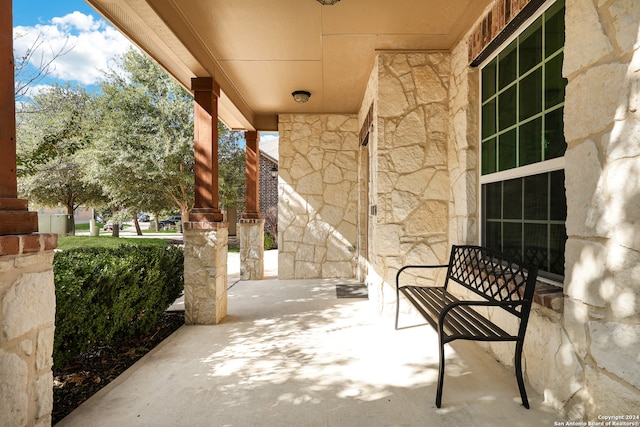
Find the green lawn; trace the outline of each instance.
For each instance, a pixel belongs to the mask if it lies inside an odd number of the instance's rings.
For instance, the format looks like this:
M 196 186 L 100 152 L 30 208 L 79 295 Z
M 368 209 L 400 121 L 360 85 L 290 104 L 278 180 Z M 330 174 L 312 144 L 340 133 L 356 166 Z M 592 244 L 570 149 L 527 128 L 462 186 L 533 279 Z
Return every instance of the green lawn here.
M 141 230 L 143 234 L 154 233 L 159 233 L 174 234 L 178 232 L 176 228 L 171 229 L 171 228 L 159 230 L 160 231 L 155 231 L 155 227 L 152 223 L 152 225 L 150 229 L 145 229 Z
M 89 227 L 90 228 L 88 223 L 84 224 L 75 224 L 75 230 L 78 231 L 89 231 Z M 102 227 L 102 224 L 101 225 Z
M 134 244 L 142 246 L 166 246 L 168 241 L 164 239 L 144 238 L 116 238 L 109 236 L 94 237 L 84 236 L 58 236 L 58 249 L 64 250 L 79 247 L 116 247 L 125 244 Z

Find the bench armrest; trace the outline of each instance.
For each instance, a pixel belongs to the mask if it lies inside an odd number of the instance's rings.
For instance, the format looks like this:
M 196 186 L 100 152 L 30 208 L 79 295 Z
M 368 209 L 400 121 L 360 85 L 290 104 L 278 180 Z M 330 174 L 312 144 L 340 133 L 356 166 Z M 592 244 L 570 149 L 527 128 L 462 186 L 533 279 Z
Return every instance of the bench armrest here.
M 396 275 L 396 289 L 399 289 L 399 285 L 400 277 L 401 273 L 408 269 L 426 269 L 443 268 L 447 268 L 450 266 L 448 265 L 406 265 L 399 270 Z

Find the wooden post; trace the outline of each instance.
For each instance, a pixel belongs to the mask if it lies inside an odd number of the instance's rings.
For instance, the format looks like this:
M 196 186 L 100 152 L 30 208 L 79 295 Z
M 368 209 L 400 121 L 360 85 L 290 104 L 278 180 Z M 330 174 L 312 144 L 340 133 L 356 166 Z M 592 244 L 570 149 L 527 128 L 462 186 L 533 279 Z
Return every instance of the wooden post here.
M 219 87 L 211 77 L 192 78 L 192 89 L 194 93 L 194 126 L 195 172 L 195 204 L 189 218 L 190 222 L 223 222 L 223 216 L 219 208 L 218 177 L 218 109 Z
M 37 212 L 28 212 L 28 200 L 17 199 L 16 136 L 13 44 L 12 19 L 12 0 L 0 0 L 0 235 L 21 234 L 29 234 L 38 231 Z
M 0 53 L 2 62 L 0 69 L 0 149 L 3 153 L 0 157 L 0 198 L 17 198 L 16 161 L 15 122 L 14 68 L 12 34 L 12 0 L 0 0 L 0 25 L 1 29 L 0 40 Z
M 242 215 L 242 219 L 261 219 L 261 213 L 259 209 L 259 132 L 255 131 L 245 131 L 246 149 L 246 205 L 245 210 Z

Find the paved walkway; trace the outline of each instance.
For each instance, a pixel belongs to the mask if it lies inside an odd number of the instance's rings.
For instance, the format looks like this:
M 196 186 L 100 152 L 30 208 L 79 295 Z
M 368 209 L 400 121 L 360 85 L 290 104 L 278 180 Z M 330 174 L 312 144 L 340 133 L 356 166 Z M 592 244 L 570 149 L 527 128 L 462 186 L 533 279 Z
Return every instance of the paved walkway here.
M 514 374 L 472 342 L 455 342 L 449 349 L 442 409 L 437 409 L 434 404 L 438 361 L 436 332 L 426 326 L 395 331 L 392 319 L 374 314 L 368 299 L 337 299 L 335 280 L 239 281 L 229 289 L 229 314 L 220 325 L 212 326 L 184 326 L 57 425 L 61 427 L 80 426 L 207 426 L 297 426 L 552 426 L 561 418 L 541 403 L 541 397 L 528 387 L 532 409 L 522 408 Z

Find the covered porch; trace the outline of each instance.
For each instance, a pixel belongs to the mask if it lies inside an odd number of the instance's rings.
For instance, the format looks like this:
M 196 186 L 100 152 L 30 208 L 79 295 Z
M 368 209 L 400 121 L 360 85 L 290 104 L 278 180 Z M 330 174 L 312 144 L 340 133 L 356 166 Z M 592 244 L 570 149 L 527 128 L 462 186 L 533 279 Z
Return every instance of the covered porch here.
M 634 0 L 452 0 L 343 0 L 330 5 L 320 0 L 209 1 L 201 0 L 86 0 L 195 95 L 196 206 L 185 226 L 185 276 L 187 323 L 178 333 L 64 423 L 86 424 L 175 424 L 187 419 L 192 425 L 228 424 L 415 425 L 429 424 L 550 425 L 557 419 L 598 422 L 603 414 L 636 416 L 640 394 L 640 180 L 638 88 L 640 84 L 640 10 Z M 441 411 L 434 408 L 435 337 L 429 327 L 394 331 L 389 316 L 395 305 L 394 276 L 403 264 L 445 264 L 451 244 L 492 245 L 534 258 L 542 252 L 541 267 L 548 274 L 538 288 L 524 347 L 525 376 L 534 410 L 526 411 L 518 404 L 511 351 L 495 345 L 453 344 Z M 50 268 L 55 235 L 35 235 L 36 218 L 16 192 L 14 110 L 9 108 L 0 111 L 0 201 L 0 289 L 7 295 L 0 318 L 6 337 L 0 336 L 0 364 L 10 380 L 27 391 L 8 404 L 20 410 L 15 418 L 47 423 L 55 296 Z M 226 291 L 227 228 L 217 202 L 217 118 L 233 128 L 247 131 L 247 208 L 240 223 L 246 230 L 245 281 Z M 278 241 L 279 280 L 259 280 L 265 268 L 255 175 L 260 131 L 280 133 Z M 335 284 L 366 283 L 370 301 L 343 300 L 335 297 Z M 13 107 L 12 86 L 2 85 L 2 106 Z M 308 91 L 308 102 L 298 103 L 291 94 Z M 5 36 L 0 48 L 10 58 L 11 41 Z M 0 80 L 10 81 L 12 68 L 4 65 Z M 0 14 L 0 28 L 9 29 L 7 12 Z M 26 312 L 39 314 L 32 325 L 24 322 Z M 541 402 L 549 405 L 560 415 L 544 412 Z M 424 286 L 435 278 L 415 278 Z
M 217 326 L 184 326 L 118 378 L 61 421 L 56 426 L 226 426 L 453 426 L 550 426 L 561 419 L 528 384 L 532 409 L 522 407 L 512 368 L 506 368 L 474 343 L 458 342 L 450 347 L 442 408 L 438 410 L 434 404 L 438 365 L 437 335 L 428 325 L 395 331 L 393 317 L 374 314 L 367 298 L 337 298 L 336 287 L 350 282 L 333 279 L 317 280 L 269 280 L 239 281 L 228 290 L 229 308 L 227 317 Z M 403 323 L 407 326 L 421 324 L 419 318 L 406 316 Z

